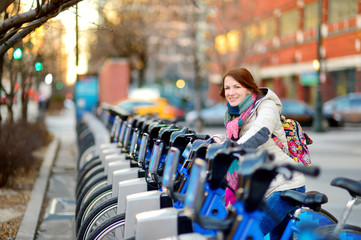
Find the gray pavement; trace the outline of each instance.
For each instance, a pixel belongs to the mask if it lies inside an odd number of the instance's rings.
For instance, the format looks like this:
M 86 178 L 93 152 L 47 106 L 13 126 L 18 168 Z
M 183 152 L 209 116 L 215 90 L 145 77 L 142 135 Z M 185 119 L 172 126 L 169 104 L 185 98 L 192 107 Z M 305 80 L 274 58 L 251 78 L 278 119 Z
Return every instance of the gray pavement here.
M 61 114 L 54 116 L 47 116 L 46 121 L 49 130 L 55 135 L 58 140 L 59 146 L 50 172 L 47 191 L 42 193 L 45 195 L 43 207 L 44 211 L 40 218 L 34 239 L 42 240 L 47 239 L 55 240 L 60 239 L 75 239 L 74 221 L 75 199 L 75 185 L 77 152 L 75 127 L 76 123 L 74 109 L 65 109 Z M 323 207 L 339 219 L 349 197 L 348 193 L 344 190 L 330 186 L 330 181 L 335 177 L 342 176 L 360 180 L 361 173 L 361 126 L 353 126 L 340 129 L 333 129 L 324 133 L 316 133 L 309 129 L 306 130 L 314 141 L 310 148 L 313 164 L 321 167 L 321 175 L 316 178 L 307 178 L 307 190 L 316 190 L 327 194 L 329 202 Z M 356 206 L 351 216 L 349 223 L 361 226 L 361 206 Z M 225 132 L 224 127 L 207 127 L 200 133 L 206 133 L 211 135 Z
M 59 141 L 59 148 L 52 167 L 47 190 L 43 206 L 45 210 L 42 218 L 38 226 L 36 239 L 42 240 L 75 239 L 74 217 L 75 209 L 75 190 L 76 168 L 76 160 L 78 155 L 77 151 L 75 125 L 76 126 L 74 109 L 65 109 L 58 115 L 48 115 L 46 118 L 46 123 L 49 130 Z
M 336 177 L 345 177 L 357 180 L 361 180 L 361 125 L 354 125 L 352 126 L 347 126 L 342 129 L 333 129 L 325 133 L 318 133 L 310 132 L 312 138 L 314 142 L 309 148 L 312 155 L 311 156 L 313 163 L 321 168 L 321 174 L 318 178 L 308 179 L 307 184 L 308 190 L 317 190 L 324 193 L 328 196 L 329 202 L 323 207 L 333 214 L 336 218 L 340 218 L 345 206 L 350 197 L 347 191 L 330 185 L 330 182 Z M 349 220 L 348 223 L 356 225 L 361 227 L 361 205 L 354 207 Z

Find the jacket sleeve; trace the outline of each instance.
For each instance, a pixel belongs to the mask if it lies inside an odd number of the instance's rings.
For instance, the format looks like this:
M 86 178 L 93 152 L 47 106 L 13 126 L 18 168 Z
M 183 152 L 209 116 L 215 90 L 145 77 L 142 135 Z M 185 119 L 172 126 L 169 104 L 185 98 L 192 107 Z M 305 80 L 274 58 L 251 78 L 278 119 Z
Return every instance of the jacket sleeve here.
M 271 100 L 267 100 L 260 102 L 258 107 L 256 108 L 251 121 L 246 123 L 250 125 L 249 129 L 242 135 L 242 137 L 236 142 L 246 148 L 257 148 L 269 140 L 271 133 L 275 130 L 276 121 L 279 121 L 280 117 L 278 108 L 275 103 Z

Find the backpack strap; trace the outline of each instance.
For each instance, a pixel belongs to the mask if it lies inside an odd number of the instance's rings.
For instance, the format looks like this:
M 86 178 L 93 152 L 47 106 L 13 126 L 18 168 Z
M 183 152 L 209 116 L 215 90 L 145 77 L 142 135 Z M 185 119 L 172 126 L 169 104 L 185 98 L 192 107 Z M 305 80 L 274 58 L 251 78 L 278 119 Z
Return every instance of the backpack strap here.
M 282 143 L 278 137 L 273 133 L 272 133 L 271 137 L 274 141 L 276 144 L 277 145 L 288 155 L 290 155 L 288 150 Z M 282 126 L 283 129 L 283 125 L 286 121 L 286 118 L 281 113 L 280 118 L 280 119 Z
M 313 143 L 313 141 L 306 132 L 303 132 L 303 134 L 306 140 L 306 144 L 309 145 Z
M 274 141 L 280 148 L 282 150 L 288 155 L 289 155 L 289 152 L 287 148 L 286 150 L 286 148 L 279 139 L 280 138 L 276 137 L 273 133 L 271 136 L 271 137 Z
M 273 139 L 277 146 L 278 145 L 282 150 L 284 146 L 282 143 L 279 139 L 280 138 L 277 138 L 272 132 L 271 138 Z

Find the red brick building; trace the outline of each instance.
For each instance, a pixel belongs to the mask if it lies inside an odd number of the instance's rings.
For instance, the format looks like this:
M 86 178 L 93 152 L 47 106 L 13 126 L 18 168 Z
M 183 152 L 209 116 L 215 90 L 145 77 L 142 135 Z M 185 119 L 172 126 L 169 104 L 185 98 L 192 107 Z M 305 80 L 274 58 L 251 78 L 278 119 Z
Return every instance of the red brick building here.
M 104 64 L 102 68 L 99 72 L 99 101 L 102 103 L 115 104 L 124 99 L 128 96 L 128 92 L 130 81 L 130 69 L 129 62 L 125 59 L 119 58 L 114 59 L 108 59 Z
M 222 64 L 228 67 L 235 66 L 247 66 L 260 84 L 271 88 L 282 98 L 296 98 L 311 103 L 315 101 L 318 78 L 313 62 L 318 57 L 318 46 L 320 46 L 321 59 L 320 78 L 323 101 L 351 92 L 361 92 L 361 0 L 255 0 L 249 1 L 235 0 L 233 1 L 223 1 L 217 6 L 216 27 L 218 34 L 215 38 L 215 46 L 219 55 L 226 59 Z M 212 98 L 216 100 L 218 92 L 213 89 L 219 89 L 219 81 L 211 81 Z M 221 76 L 222 72 L 219 61 L 213 61 L 217 66 L 212 67 L 214 75 Z M 318 39 L 318 30 L 320 26 L 321 37 Z M 322 19 L 321 26 L 318 20 Z

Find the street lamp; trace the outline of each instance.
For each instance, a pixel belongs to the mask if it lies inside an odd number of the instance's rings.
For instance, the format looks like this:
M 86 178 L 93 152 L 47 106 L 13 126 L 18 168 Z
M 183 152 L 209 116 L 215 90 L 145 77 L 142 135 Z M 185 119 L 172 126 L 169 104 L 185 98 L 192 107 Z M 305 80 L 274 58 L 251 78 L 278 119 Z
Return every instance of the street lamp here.
M 176 83 L 177 88 L 181 89 L 185 87 L 185 81 L 182 79 L 178 79 Z
M 45 80 L 44 80 L 47 85 L 48 85 L 52 84 L 53 80 L 53 75 L 50 73 L 45 76 Z
M 319 14 L 318 34 L 317 43 L 317 56 L 318 58 L 313 61 L 313 64 L 314 68 L 317 72 L 317 94 L 315 106 L 315 114 L 313 124 L 313 130 L 316 132 L 323 132 L 324 130 L 322 123 L 323 119 L 323 115 L 321 89 L 321 48 L 322 38 L 321 34 L 322 14 L 322 0 L 318 0 Z
M 313 62 L 313 68 L 317 71 L 321 70 L 320 69 L 320 63 L 318 59 L 314 59 Z

